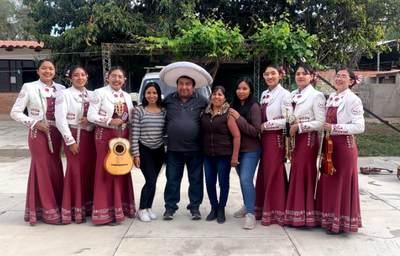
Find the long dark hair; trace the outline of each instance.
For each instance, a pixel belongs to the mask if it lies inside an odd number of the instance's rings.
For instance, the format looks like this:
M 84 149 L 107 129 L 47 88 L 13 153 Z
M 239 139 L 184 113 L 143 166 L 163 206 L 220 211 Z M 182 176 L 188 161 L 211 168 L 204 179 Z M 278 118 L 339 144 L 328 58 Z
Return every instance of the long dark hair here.
M 53 64 L 54 68 L 55 66 L 55 65 L 53 61 L 49 59 L 42 59 L 44 60 L 40 60 L 37 65 L 37 70 L 40 68 L 43 63 L 47 61 Z
M 111 75 L 113 71 L 118 70 L 119 70 L 123 73 L 124 77 L 126 77 L 126 73 L 125 72 L 122 68 L 123 67 L 118 66 L 114 66 L 110 68 L 109 72 L 109 76 Z
M 344 70 L 348 72 L 349 74 L 350 79 L 354 81 L 353 82 L 349 87 L 350 90 L 354 85 L 356 80 L 356 78 L 355 74 L 353 70 L 347 67 L 343 67 L 339 69 L 337 69 L 335 74 L 337 74 L 339 71 Z
M 222 93 L 225 97 L 226 99 L 226 89 L 222 86 L 216 86 L 212 88 L 212 93 L 211 95 L 215 93 L 217 90 L 221 90 Z
M 308 75 L 309 73 L 312 78 L 310 81 L 310 83 L 313 83 L 313 81 L 315 77 L 316 73 L 315 72 L 311 66 L 307 64 L 300 64 L 296 69 L 296 73 L 299 68 L 303 68 Z
M 75 65 L 73 66 L 68 70 L 70 71 L 69 75 L 71 79 L 73 75 L 76 70 L 76 69 L 80 68 L 81 69 L 87 74 L 87 72 L 83 66 L 79 65 Z
M 142 106 L 144 107 L 148 105 L 149 103 L 145 96 L 146 92 L 148 88 L 153 87 L 155 88 L 158 95 L 157 102 L 156 101 L 157 106 L 161 107 L 162 106 L 161 95 L 161 90 L 159 85 L 155 82 L 150 82 L 145 85 L 144 92 L 142 96 Z
M 265 71 L 269 68 L 273 68 L 277 70 L 278 74 L 281 75 L 282 74 L 282 70 L 281 69 L 277 64 L 272 64 L 268 66 L 267 66 L 265 70 Z
M 255 101 L 254 96 L 254 88 L 253 81 L 248 77 L 240 77 L 236 84 L 234 98 L 232 104 L 232 108 L 234 109 L 249 122 L 250 120 L 249 116 L 250 110 L 252 107 Z M 250 90 L 250 94 L 243 105 L 242 107 L 241 102 L 237 95 L 236 91 L 240 83 L 241 83 L 244 82 L 249 86 Z

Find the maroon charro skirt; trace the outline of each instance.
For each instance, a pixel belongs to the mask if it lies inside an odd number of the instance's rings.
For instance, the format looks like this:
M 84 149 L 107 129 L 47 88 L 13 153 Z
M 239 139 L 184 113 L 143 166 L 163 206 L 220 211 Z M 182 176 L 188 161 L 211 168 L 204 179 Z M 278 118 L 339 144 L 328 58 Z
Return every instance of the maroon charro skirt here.
M 96 159 L 96 151 L 94 137 L 94 131 L 89 132 L 82 129 L 80 137 L 79 152 L 77 155 L 73 155 L 68 146 L 64 145 L 64 149 L 67 159 L 67 167 L 64 180 L 64 185 L 62 207 L 62 223 L 71 223 L 71 221 L 75 221 L 77 223 L 81 223 L 85 216 L 91 215 L 93 204 L 93 195 Z M 73 128 L 70 128 L 73 137 L 76 138 L 77 133 L 77 129 Z
M 50 126 L 51 138 L 54 153 L 51 153 L 49 149 L 47 137 L 45 133 L 39 130 L 35 129 L 29 131 L 28 143 L 31 155 L 31 163 L 28 182 L 26 201 L 26 207 L 24 216 L 24 220 L 32 225 L 36 225 L 37 221 L 42 220 L 47 223 L 56 223 L 61 221 L 60 207 L 61 207 L 63 188 L 63 170 L 61 158 L 62 138 L 60 133 L 55 126 Z
M 332 231 L 337 233 L 341 230 L 348 232 L 357 232 L 362 226 L 359 192 L 358 180 L 357 163 L 358 153 L 355 141 L 354 135 L 338 135 L 329 137 L 333 140 L 333 150 L 332 159 L 333 165 L 337 171 L 331 176 L 327 176 L 321 175 L 318 187 L 316 205 L 316 222 L 324 228 L 332 228 Z
M 314 131 L 309 133 L 299 134 L 295 135 L 295 148 L 292 154 L 292 160 L 290 172 L 288 196 L 287 199 L 285 213 L 285 225 L 302 226 L 315 226 L 314 195 L 315 183 L 317 175 L 317 169 L 316 164 L 319 147 L 318 132 Z
M 262 136 L 262 146 L 263 144 L 262 155 L 257 175 L 256 186 L 255 215 L 257 220 L 261 220 L 261 225 L 268 226 L 271 224 L 278 224 L 283 227 L 284 223 L 284 214 L 286 202 L 286 196 L 288 183 L 287 178 L 285 164 L 282 164 L 282 158 L 285 157 L 284 138 L 283 130 L 279 130 L 275 131 L 266 131 Z
M 118 176 L 109 174 L 104 168 L 104 160 L 108 152 L 108 143 L 111 138 L 116 138 L 118 134 L 118 130 L 98 126 L 95 130 L 95 142 L 97 155 L 93 202 L 92 223 L 97 224 L 105 224 L 115 219 L 117 223 L 124 221 L 126 216 L 133 218 L 136 211 L 131 173 Z M 122 137 L 128 139 L 129 135 L 129 128 L 124 128 Z

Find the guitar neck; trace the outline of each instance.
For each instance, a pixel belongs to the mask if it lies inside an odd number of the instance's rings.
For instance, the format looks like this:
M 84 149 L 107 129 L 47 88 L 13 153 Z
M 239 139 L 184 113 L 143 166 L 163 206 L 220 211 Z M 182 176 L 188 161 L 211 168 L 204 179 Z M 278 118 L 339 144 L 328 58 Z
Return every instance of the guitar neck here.
M 118 138 L 122 138 L 122 125 L 124 124 L 120 124 L 119 126 L 118 124 Z M 122 119 L 122 116 L 119 116 L 120 119 Z

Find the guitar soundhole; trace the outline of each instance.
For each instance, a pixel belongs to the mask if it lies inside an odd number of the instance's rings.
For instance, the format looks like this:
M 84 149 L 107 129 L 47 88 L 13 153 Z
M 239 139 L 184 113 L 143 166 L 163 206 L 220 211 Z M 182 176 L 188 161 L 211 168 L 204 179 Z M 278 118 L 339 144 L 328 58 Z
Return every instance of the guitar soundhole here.
M 125 147 L 121 145 L 117 145 L 115 148 L 115 151 L 120 154 L 124 152 L 125 148 Z

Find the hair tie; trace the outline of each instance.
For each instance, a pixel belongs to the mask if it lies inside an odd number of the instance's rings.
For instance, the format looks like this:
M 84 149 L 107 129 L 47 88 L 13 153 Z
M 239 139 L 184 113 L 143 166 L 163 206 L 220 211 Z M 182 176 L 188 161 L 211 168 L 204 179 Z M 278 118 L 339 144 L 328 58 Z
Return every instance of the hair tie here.
M 282 79 L 286 74 L 286 73 L 283 67 L 280 67 L 281 75 L 282 73 Z
M 319 78 L 317 73 L 314 71 L 313 70 L 314 79 L 313 77 L 312 83 L 316 84 L 317 83 L 318 83 Z
M 105 74 L 105 78 L 108 78 L 109 76 L 109 72 L 108 70 Z
M 362 81 L 362 75 L 360 74 L 355 74 L 355 79 L 352 85 L 357 85 L 361 83 Z
M 69 80 L 70 80 L 70 70 L 67 70 L 66 75 L 66 79 Z

